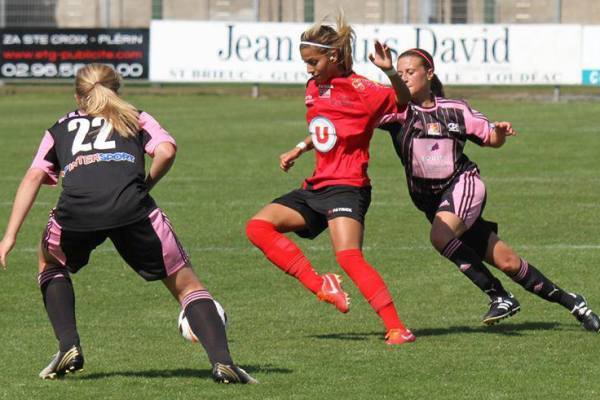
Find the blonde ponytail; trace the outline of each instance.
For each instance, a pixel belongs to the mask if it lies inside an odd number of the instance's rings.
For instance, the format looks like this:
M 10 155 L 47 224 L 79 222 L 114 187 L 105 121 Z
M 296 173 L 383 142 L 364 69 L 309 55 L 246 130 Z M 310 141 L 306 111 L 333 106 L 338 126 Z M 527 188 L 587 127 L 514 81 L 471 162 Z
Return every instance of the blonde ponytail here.
M 336 28 L 320 23 L 314 25 L 301 34 L 301 42 L 310 42 L 330 47 L 330 48 L 319 48 L 322 53 L 331 52 L 333 48 L 338 50 L 338 63 L 343 72 L 347 74 L 352 71 L 353 65 L 352 44 L 355 39 L 355 33 L 351 26 L 347 23 L 343 10 L 340 10 L 336 19 Z M 301 47 L 308 46 L 308 44 L 302 44 Z
M 118 91 L 121 86 L 121 79 L 119 74 L 111 67 L 101 64 L 89 64 L 78 71 L 75 81 L 75 88 L 78 99 L 79 107 L 86 113 L 92 116 L 100 116 L 105 118 L 113 127 L 114 131 L 123 137 L 128 138 L 133 137 L 139 132 L 139 112 L 134 106 L 124 100 L 118 95 Z
M 355 33 L 351 26 L 346 21 L 343 11 L 340 11 L 337 18 L 337 30 L 338 38 L 336 42 L 336 47 L 340 49 L 340 59 L 346 73 L 348 73 L 352 70 L 353 64 L 353 59 L 352 44 L 355 39 Z

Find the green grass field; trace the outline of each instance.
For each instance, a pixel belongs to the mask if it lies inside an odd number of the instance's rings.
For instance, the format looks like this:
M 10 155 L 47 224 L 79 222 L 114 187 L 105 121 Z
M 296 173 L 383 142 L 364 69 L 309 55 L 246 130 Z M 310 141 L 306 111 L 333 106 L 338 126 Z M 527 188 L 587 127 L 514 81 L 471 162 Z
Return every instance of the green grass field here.
M 202 349 L 182 340 L 177 330 L 178 306 L 159 282 L 147 284 L 122 262 L 109 242 L 95 252 L 89 265 L 73 278 L 77 297 L 78 324 L 86 359 L 85 372 L 59 381 L 41 381 L 37 376 L 57 347 L 36 283 L 37 265 L 35 251 L 50 209 L 55 203 L 60 190 L 43 187 L 10 257 L 8 271 L 0 273 L 0 399 L 339 399 L 594 399 L 600 398 L 600 335 L 585 332 L 563 307 L 542 301 L 502 276 L 502 281 L 521 300 L 522 312 L 494 327 L 484 327 L 479 320 L 487 308 L 487 299 L 454 268 L 431 248 L 428 241 L 428 224 L 408 199 L 402 168 L 386 133 L 378 132 L 372 142 L 370 174 L 373 182 L 373 201 L 367 220 L 365 255 L 387 281 L 402 317 L 419 339 L 414 344 L 387 349 L 383 341 L 383 327 L 355 287 L 345 280 L 354 304 L 346 316 L 316 299 L 272 265 L 244 238 L 244 222 L 272 198 L 297 187 L 313 168 L 313 154 L 306 154 L 287 175 L 278 170 L 278 156 L 306 135 L 302 90 L 272 91 L 257 101 L 241 95 L 203 93 L 199 91 L 135 88 L 126 98 L 155 116 L 178 140 L 179 150 L 176 166 L 152 193 L 159 204 L 168 213 L 202 280 L 228 310 L 230 346 L 235 360 L 262 382 L 254 387 L 214 385 L 211 380 L 208 361 Z M 585 294 L 591 306 L 600 312 L 600 207 L 599 196 L 600 102 L 549 103 L 532 98 L 490 98 L 484 95 L 470 98 L 471 104 L 491 118 L 511 120 L 520 134 L 499 151 L 468 144 L 467 154 L 479 164 L 488 188 L 487 218 L 500 222 L 500 236 L 562 287 Z M 71 91 L 59 88 L 5 89 L 0 96 L 0 134 L 3 157 L 0 162 L 0 229 L 4 229 L 17 185 L 29 165 L 45 129 L 73 106 Z M 320 272 L 339 272 L 326 234 L 313 241 L 297 241 Z

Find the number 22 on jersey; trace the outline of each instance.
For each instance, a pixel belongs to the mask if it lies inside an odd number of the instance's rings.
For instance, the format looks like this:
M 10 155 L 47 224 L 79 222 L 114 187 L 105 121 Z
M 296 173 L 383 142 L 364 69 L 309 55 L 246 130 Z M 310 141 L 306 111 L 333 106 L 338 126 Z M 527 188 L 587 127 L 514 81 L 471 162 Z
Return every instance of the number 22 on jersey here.
M 82 152 L 89 151 L 93 149 L 100 150 L 114 149 L 116 145 L 114 140 L 107 140 L 112 130 L 112 125 L 102 117 L 96 117 L 91 120 L 84 118 L 77 118 L 70 121 L 69 122 L 67 127 L 69 132 L 74 132 L 76 131 L 72 146 L 72 155 Z M 88 133 L 90 132 L 90 128 L 97 128 L 101 127 L 93 143 L 90 142 L 84 143 Z

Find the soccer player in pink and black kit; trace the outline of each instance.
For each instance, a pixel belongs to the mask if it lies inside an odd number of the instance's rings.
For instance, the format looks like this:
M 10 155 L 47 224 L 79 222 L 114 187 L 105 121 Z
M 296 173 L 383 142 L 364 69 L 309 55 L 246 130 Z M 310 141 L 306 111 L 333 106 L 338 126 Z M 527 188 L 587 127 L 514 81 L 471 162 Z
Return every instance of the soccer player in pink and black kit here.
M 167 173 L 174 161 L 176 150 L 175 141 L 149 113 L 138 110 L 118 96 L 121 78 L 112 68 L 99 64 L 91 64 L 79 70 L 75 79 L 77 110 L 67 114 L 46 131 L 36 156 L 19 187 L 5 234 L 0 244 L 0 263 L 6 269 L 7 256 L 15 244 L 18 232 L 37 195 L 42 184 L 56 185 L 61 175 L 63 188 L 56 208 L 52 210 L 40 245 L 38 281 L 47 313 L 59 343 L 59 350 L 50 363 L 39 375 L 42 379 L 52 379 L 83 369 L 84 359 L 75 319 L 75 294 L 70 274 L 75 273 L 88 263 L 91 252 L 109 237 L 120 255 L 146 281 L 161 280 L 184 310 L 192 330 L 204 347 L 213 366 L 212 373 L 214 381 L 228 383 L 257 383 L 255 379 L 233 363 L 229 351 L 225 330 L 211 295 L 198 279 L 166 216 L 147 192 Z M 145 153 L 154 159 L 145 177 L 144 158 Z
M 398 58 L 396 75 L 394 70 L 390 50 L 382 49 L 380 57 L 384 59 L 388 73 L 395 76 L 391 80 L 401 80 L 410 92 L 410 100 L 401 105 L 398 113 L 386 115 L 381 121 L 383 128 L 390 131 L 395 149 L 404 166 L 410 195 L 417 208 L 423 212 L 431 223 L 430 239 L 434 248 L 456 265 L 464 275 L 490 297 L 490 308 L 483 318 L 483 323 L 490 325 L 519 312 L 520 304 L 488 270 L 483 261 L 499 269 L 524 288 L 545 300 L 560 304 L 570 311 L 586 330 L 600 332 L 600 319 L 589 307 L 583 296 L 565 291 L 550 280 L 540 271 L 521 257 L 497 236 L 497 224 L 483 219 L 482 215 L 486 199 L 486 190 L 477 166 L 463 152 L 467 139 L 481 146 L 499 148 L 505 143 L 506 137 L 517 135 L 509 122 L 490 123 L 484 115 L 474 110 L 464 101 L 445 98 L 442 84 L 434 72 L 433 58 L 427 51 L 417 48 L 404 51 Z
M 328 227 L 337 261 L 382 320 L 386 329 L 386 344 L 395 345 L 416 340 L 414 336 L 399 319 L 391 294 L 378 272 L 365 259 L 362 252 L 364 220 L 371 198 L 370 182 L 367 172 L 370 139 L 379 120 L 385 115 L 396 111 L 397 101 L 395 90 L 375 83 L 352 72 L 352 39 L 355 33 L 340 14 L 336 29 L 328 25 L 316 24 L 301 35 L 300 53 L 312 78 L 307 82 L 305 102 L 309 135 L 292 150 L 280 155 L 280 168 L 286 172 L 301 154 L 311 149 L 315 149 L 316 165 L 313 175 L 305 180 L 301 188 L 279 197 L 259 211 L 247 224 L 247 235 L 250 241 L 261 250 L 270 261 L 286 273 L 292 275 L 321 300 L 334 304 L 343 314 L 349 310 L 349 297 L 340 286 L 340 277 L 332 273 L 319 275 L 302 252 L 284 233 L 293 232 L 304 238 L 313 239 Z M 409 96 L 407 91 L 398 95 Z M 377 64 L 379 58 L 372 60 Z

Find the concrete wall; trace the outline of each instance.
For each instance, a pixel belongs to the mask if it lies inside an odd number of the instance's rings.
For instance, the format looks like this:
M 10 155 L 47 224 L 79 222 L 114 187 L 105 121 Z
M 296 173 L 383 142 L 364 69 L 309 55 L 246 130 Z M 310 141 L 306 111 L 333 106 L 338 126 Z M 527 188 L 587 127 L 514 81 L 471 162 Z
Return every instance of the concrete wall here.
M 197 20 L 216 20 L 304 22 L 305 0 L 162 0 L 162 19 Z M 450 23 L 452 15 L 452 2 L 461 0 L 314 0 L 314 11 L 315 21 L 319 21 L 327 16 L 334 17 L 340 6 L 344 9 L 348 20 L 352 23 L 402 23 L 406 21 L 410 23 L 428 23 L 433 20 L 439 23 Z M 57 0 L 56 16 L 58 27 L 143 27 L 148 26 L 152 16 L 152 0 Z M 495 15 L 495 23 L 554 23 L 560 21 L 564 23 L 600 24 L 600 0 L 496 0 Z M 484 0 L 467 0 L 467 22 L 472 23 L 484 23 Z M 254 8 L 258 4 L 258 11 Z
M 70 28 L 85 27 L 127 27 L 132 28 L 147 27 L 151 18 L 151 8 L 152 0 L 88 0 L 84 1 L 80 0 L 58 0 L 56 8 L 56 18 L 58 27 Z

